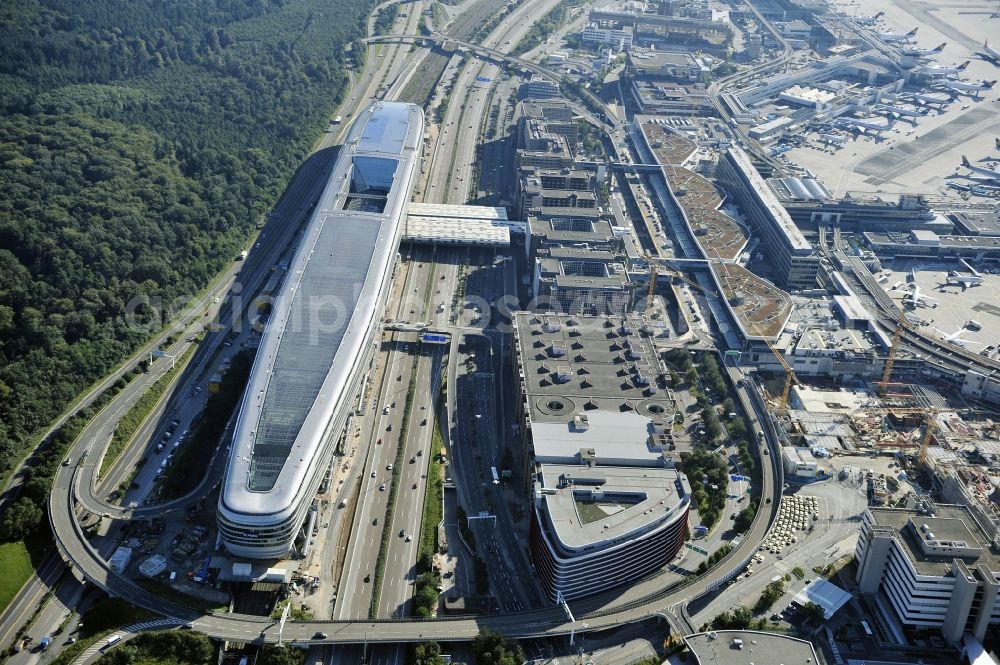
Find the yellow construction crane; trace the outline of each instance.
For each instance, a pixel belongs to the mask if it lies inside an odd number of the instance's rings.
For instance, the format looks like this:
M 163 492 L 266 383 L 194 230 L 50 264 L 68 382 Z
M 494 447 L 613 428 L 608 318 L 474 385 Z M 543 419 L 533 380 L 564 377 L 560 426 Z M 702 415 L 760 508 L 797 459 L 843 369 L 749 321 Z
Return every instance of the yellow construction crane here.
M 647 302 L 647 316 L 651 307 L 656 279 L 659 272 L 665 272 L 708 295 L 718 298 L 718 294 L 689 279 L 678 271 L 665 265 L 660 264 L 648 254 L 643 254 L 650 267 L 650 278 Z M 792 383 L 801 384 L 793 370 L 784 357 L 766 336 L 762 334 L 758 327 L 754 326 L 757 332 L 774 355 L 785 372 L 785 380 L 776 412 L 779 416 L 785 413 Z
M 909 327 L 905 319 L 905 312 L 901 309 L 897 324 L 891 342 L 889 353 L 886 359 L 883 374 L 881 380 L 877 383 L 879 395 L 884 395 L 890 380 L 897 349 L 904 327 Z
M 793 368 L 788 364 L 784 357 L 780 352 L 767 337 L 761 333 L 760 328 L 755 325 L 753 326 L 778 361 L 785 373 L 785 378 L 783 387 L 776 413 L 779 417 L 785 414 L 792 383 L 801 384 L 794 372 Z
M 646 312 L 648 314 L 652 306 L 653 297 L 655 292 L 656 281 L 659 274 L 668 274 L 673 278 L 677 279 L 699 290 L 708 295 L 715 297 L 720 297 L 717 293 L 689 279 L 680 272 L 666 263 L 664 259 L 655 258 L 649 254 L 644 252 L 643 257 L 649 266 L 650 272 L 649 282 L 647 296 L 647 307 Z
M 656 283 L 658 275 L 658 267 L 654 262 L 650 261 L 650 272 L 647 297 L 645 315 L 650 318 L 653 308 Z

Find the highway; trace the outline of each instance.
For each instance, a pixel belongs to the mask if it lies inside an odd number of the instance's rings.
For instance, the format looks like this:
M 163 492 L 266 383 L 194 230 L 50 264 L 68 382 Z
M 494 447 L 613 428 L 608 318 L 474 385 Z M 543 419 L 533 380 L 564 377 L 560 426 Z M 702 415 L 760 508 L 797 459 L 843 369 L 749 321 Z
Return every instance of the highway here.
M 376 555 L 381 529 L 372 528 L 369 538 L 367 518 L 384 520 L 387 492 L 377 489 L 385 475 L 387 460 L 393 457 L 392 442 L 370 445 L 370 449 L 361 474 L 361 492 L 369 499 L 361 502 L 354 524 L 365 536 L 351 539 L 351 566 L 346 566 L 338 594 L 350 601 L 334 607 L 335 621 L 287 622 L 283 636 L 285 640 L 347 644 L 471 638 L 485 625 L 515 637 L 562 635 L 573 629 L 559 608 L 507 614 L 477 619 L 442 619 L 434 621 L 363 620 L 372 595 L 360 573 Z M 113 511 L 122 517 L 145 514 L 145 508 L 130 509 L 111 506 L 91 497 L 87 484 L 105 441 L 80 437 L 69 454 L 75 461 L 90 444 L 95 461 L 63 467 L 57 473 L 48 511 L 61 556 L 73 562 L 77 570 L 100 587 L 131 602 L 182 621 L 192 621 L 195 627 L 212 636 L 240 641 L 278 641 L 278 626 L 268 618 L 226 614 L 204 616 L 148 593 L 109 569 L 102 556 L 87 542 L 73 510 L 77 504 L 97 501 L 94 512 Z M 589 631 L 642 619 L 710 589 L 731 573 L 727 566 L 721 566 L 680 588 L 665 589 L 663 580 L 656 576 L 640 584 L 635 592 L 642 597 L 624 605 L 615 606 L 613 597 L 599 597 L 581 604 L 578 618 L 587 620 Z M 390 424 L 397 433 L 402 404 L 384 414 L 385 402 L 392 403 L 393 383 L 407 385 L 414 366 L 403 353 L 389 353 L 387 378 L 382 387 L 371 436 L 380 431 L 388 434 Z M 770 468 L 766 469 L 763 492 L 774 499 L 771 512 L 763 509 L 745 541 L 730 557 L 730 562 L 747 553 L 764 534 L 779 503 Z M 445 306 L 443 313 L 433 312 L 430 317 L 442 322 L 452 317 L 447 301 L 457 281 L 455 264 L 443 273 L 441 290 Z M 501 569 L 512 550 L 504 544 L 504 555 L 495 557 L 490 568 Z M 385 603 L 391 603 L 402 587 L 387 584 Z M 405 550 L 395 559 L 400 567 L 407 566 Z M 328 634 L 325 640 L 311 640 L 317 630 Z M 417 362 L 416 372 L 430 371 L 430 367 Z M 273 239 L 260 249 L 275 248 Z M 95 433 L 107 432 L 99 423 Z M 159 510 L 150 506 L 150 514 Z

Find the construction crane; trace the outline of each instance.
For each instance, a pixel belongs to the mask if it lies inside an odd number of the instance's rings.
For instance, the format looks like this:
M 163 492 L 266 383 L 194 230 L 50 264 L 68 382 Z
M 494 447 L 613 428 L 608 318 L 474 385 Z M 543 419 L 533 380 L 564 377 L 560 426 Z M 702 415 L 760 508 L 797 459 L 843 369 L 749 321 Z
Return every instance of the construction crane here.
M 643 257 L 646 261 L 649 267 L 650 271 L 647 293 L 646 310 L 645 309 L 646 316 L 650 316 L 653 306 L 656 283 L 659 273 L 667 274 L 712 297 L 719 297 L 717 293 L 684 276 L 681 272 L 671 267 L 662 259 L 654 258 L 649 254 L 644 252 Z
M 884 395 L 889 384 L 897 350 L 904 327 L 909 327 L 905 319 L 905 312 L 901 309 L 896 328 L 893 335 L 888 355 L 886 359 L 883 374 L 881 379 L 877 384 L 879 394 Z
M 801 384 L 794 372 L 793 368 L 789 365 L 781 353 L 768 338 L 761 331 L 758 326 L 754 325 L 753 327 L 763 340 L 769 349 L 777 359 L 785 373 L 785 378 L 783 387 L 776 413 L 779 417 L 784 415 L 786 411 L 789 396 L 792 383 Z

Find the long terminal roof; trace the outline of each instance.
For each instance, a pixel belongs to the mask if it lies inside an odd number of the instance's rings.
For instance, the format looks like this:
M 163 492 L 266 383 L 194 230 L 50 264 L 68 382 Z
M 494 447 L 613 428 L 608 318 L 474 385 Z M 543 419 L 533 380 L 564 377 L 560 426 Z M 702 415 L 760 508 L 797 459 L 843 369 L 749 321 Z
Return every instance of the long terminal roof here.
M 379 102 L 357 116 L 289 268 L 288 276 L 275 300 L 272 313 L 261 342 L 236 424 L 233 445 L 222 496 L 225 508 L 243 514 L 273 514 L 293 507 L 297 492 L 317 471 L 315 458 L 336 407 L 351 395 L 343 395 L 368 332 L 377 323 L 380 295 L 398 245 L 404 206 L 409 196 L 423 132 L 423 117 L 420 108 L 411 104 Z M 389 186 L 383 211 L 344 209 L 352 178 L 372 180 L 373 175 Z

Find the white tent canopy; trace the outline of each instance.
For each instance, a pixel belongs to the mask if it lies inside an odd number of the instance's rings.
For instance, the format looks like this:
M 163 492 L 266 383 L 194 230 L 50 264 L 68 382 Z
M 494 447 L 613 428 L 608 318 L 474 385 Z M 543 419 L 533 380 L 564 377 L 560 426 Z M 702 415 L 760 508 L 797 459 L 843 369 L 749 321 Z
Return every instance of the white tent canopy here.
M 850 600 L 851 595 L 836 585 L 821 578 L 816 578 L 812 583 L 808 584 L 794 597 L 794 601 L 802 605 L 812 602 L 822 607 L 824 614 L 824 619 L 829 619 L 845 604 Z

